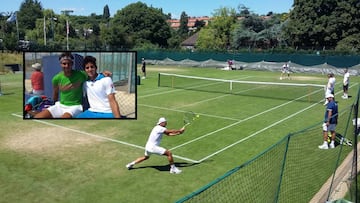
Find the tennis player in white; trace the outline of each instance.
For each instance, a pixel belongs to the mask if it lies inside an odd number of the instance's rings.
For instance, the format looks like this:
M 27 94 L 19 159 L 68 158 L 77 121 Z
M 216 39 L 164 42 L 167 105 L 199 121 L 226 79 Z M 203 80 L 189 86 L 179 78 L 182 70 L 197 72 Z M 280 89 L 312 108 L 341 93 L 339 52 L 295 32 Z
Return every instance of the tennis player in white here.
M 332 73 L 330 73 L 326 76 L 328 76 L 328 82 L 325 88 L 325 101 L 324 105 L 327 105 L 328 101 L 329 102 L 326 97 L 327 95 L 331 94 L 335 95 L 334 89 L 335 87 L 336 79 L 334 74 Z
M 343 94 L 342 98 L 344 99 L 348 99 L 348 95 L 349 83 L 350 73 L 348 72 L 348 68 L 345 68 L 344 70 L 343 85 Z
M 168 136 L 175 136 L 183 133 L 185 129 L 183 128 L 182 128 L 178 130 L 170 130 L 166 128 L 167 122 L 165 118 L 161 117 L 157 123 L 157 125 L 152 129 L 145 147 L 145 152 L 144 156 L 140 157 L 125 166 L 129 169 L 129 170 L 133 168 L 134 165 L 146 160 L 149 159 L 150 155 L 152 154 L 163 155 L 167 156 L 168 160 L 170 164 L 170 173 L 177 174 L 181 173 L 181 170 L 176 167 L 174 163 L 173 157 L 171 151 L 164 148 L 160 146 L 160 143 L 164 133 Z

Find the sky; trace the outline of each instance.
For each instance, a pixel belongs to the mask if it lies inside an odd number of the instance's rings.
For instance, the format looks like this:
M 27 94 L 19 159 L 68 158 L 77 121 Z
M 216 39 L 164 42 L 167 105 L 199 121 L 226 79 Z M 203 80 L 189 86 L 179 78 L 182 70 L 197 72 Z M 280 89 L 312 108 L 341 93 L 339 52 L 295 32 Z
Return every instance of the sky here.
M 241 1 L 233 0 L 159 0 L 38 0 L 44 9 L 52 9 L 57 14 L 61 14 L 61 11 L 66 10 L 71 10 L 73 11 L 72 15 L 77 15 L 88 16 L 93 13 L 99 15 L 103 14 L 103 9 L 105 5 L 108 5 L 110 11 L 110 15 L 113 16 L 119 10 L 130 4 L 140 1 L 155 8 L 162 8 L 164 14 L 171 13 L 172 18 L 180 18 L 181 14 L 184 10 L 187 15 L 191 17 L 212 16 L 215 10 L 224 7 L 237 9 L 239 5 L 244 5 L 252 12 L 261 15 L 265 15 L 270 11 L 277 13 L 289 12 L 293 4 L 293 0 L 239 0 Z M 0 6 L 0 12 L 10 13 L 19 10 L 21 4 L 25 0 L 10 0 Z

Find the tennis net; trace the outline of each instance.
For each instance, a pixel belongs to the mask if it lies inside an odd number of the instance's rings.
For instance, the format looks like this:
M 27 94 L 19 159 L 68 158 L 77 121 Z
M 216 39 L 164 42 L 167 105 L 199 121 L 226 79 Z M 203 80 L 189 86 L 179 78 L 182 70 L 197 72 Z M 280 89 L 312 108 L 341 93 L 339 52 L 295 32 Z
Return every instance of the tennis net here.
M 183 75 L 167 73 L 159 73 L 158 78 L 158 87 L 166 87 L 184 89 L 188 90 L 230 94 L 244 96 L 249 96 L 256 97 L 273 99 L 294 100 L 310 102 L 320 102 L 324 101 L 324 85 L 315 84 L 295 83 L 264 82 L 254 81 L 250 81 L 230 80 L 222 79 Z

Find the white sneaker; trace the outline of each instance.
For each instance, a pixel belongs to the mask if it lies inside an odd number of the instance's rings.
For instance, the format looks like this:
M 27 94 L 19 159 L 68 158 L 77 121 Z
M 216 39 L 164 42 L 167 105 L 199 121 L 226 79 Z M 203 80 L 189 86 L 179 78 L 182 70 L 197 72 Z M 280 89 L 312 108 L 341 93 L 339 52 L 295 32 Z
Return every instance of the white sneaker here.
M 326 144 L 324 144 L 319 146 L 318 145 L 319 149 L 328 149 L 328 145 Z
M 335 147 L 334 143 L 330 143 L 330 148 L 335 148 Z
M 183 171 L 175 167 L 173 168 L 171 168 L 170 171 L 171 174 L 179 174 Z
M 133 168 L 134 164 L 129 163 L 129 164 L 126 165 L 126 168 L 129 170 Z

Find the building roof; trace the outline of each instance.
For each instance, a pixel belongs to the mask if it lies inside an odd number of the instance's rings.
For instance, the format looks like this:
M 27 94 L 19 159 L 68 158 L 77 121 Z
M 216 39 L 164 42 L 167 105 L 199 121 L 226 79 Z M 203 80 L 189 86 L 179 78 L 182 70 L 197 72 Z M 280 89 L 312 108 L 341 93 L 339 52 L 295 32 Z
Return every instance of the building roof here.
M 203 17 L 190 17 L 188 18 L 188 22 L 187 27 L 189 28 L 194 27 L 196 20 L 200 21 L 204 21 L 206 26 L 207 24 L 208 26 L 208 22 L 211 20 L 210 17 L 205 16 Z M 180 27 L 180 19 L 171 19 L 166 21 L 169 23 L 170 23 L 170 27 L 176 29 Z
M 181 46 L 195 46 L 197 40 L 199 35 L 199 32 L 197 32 L 185 40 L 181 43 Z

